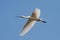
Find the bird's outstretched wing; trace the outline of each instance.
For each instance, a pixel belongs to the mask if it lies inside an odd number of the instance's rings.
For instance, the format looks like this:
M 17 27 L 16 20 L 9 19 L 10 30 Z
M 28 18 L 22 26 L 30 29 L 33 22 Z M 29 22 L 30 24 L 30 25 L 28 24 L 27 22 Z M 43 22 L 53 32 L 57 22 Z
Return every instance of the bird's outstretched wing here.
M 20 35 L 23 36 L 33 27 L 36 22 L 36 21 L 29 19 L 27 23 L 25 25 Z
M 40 9 L 36 8 L 33 12 L 31 16 L 31 17 L 35 18 L 39 18 L 41 13 Z

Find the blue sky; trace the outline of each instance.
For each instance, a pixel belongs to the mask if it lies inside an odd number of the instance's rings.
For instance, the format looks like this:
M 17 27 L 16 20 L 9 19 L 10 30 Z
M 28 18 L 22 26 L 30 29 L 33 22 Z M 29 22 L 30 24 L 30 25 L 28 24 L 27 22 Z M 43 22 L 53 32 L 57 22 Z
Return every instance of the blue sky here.
M 60 40 L 60 0 L 0 0 L 0 28 L 1 26 L 0 31 L 0 40 Z M 39 16 L 48 22 L 46 24 L 37 22 L 31 30 L 23 37 L 19 36 L 20 33 L 23 28 L 25 23 L 26 23 L 27 19 L 16 18 L 16 16 L 20 16 L 24 15 L 27 16 L 32 14 L 32 11 L 36 8 L 40 8 L 41 10 L 41 16 Z

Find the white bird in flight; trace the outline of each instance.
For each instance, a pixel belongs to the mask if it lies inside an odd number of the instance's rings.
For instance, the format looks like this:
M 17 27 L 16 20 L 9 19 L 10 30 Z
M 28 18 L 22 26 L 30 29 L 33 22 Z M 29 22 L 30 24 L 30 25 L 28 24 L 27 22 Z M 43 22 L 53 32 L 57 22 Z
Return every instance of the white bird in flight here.
M 36 8 L 35 9 L 34 11 L 33 11 L 31 16 L 17 16 L 19 17 L 28 19 L 27 23 L 25 24 L 23 29 L 21 33 L 20 32 L 20 36 L 23 36 L 27 34 L 25 33 L 29 33 L 27 32 L 31 30 L 31 29 L 37 21 L 39 21 L 45 23 L 47 22 L 45 21 L 40 18 L 38 17 L 40 17 L 40 13 L 41 13 L 40 9 Z

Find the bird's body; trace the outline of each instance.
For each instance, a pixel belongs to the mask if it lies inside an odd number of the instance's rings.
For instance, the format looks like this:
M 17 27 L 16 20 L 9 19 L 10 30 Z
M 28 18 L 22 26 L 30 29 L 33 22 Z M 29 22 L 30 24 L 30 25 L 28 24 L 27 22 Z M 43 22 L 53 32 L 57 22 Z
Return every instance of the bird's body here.
M 32 15 L 27 17 L 23 16 L 19 16 L 22 18 L 24 18 L 28 19 L 27 23 L 25 24 L 23 29 L 21 33 L 19 34 L 22 36 L 24 36 L 34 25 L 37 21 L 40 21 L 46 23 L 45 21 L 41 21 L 43 20 L 39 18 L 40 16 L 40 12 L 41 14 L 40 9 L 36 8 L 32 13 Z

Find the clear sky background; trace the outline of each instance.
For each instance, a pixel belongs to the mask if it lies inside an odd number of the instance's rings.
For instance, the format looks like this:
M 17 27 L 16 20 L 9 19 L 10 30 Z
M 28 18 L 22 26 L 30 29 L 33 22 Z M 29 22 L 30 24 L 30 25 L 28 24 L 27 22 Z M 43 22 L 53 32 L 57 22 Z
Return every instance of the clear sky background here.
M 0 0 L 0 40 L 60 40 L 60 0 Z M 27 19 L 16 18 L 16 16 L 20 16 L 24 15 L 27 16 L 32 14 L 32 11 L 36 8 L 40 8 L 41 10 L 41 16 L 39 16 L 48 22 L 46 24 L 38 22 L 37 22 L 31 30 L 23 37 L 22 37 L 19 35 L 23 28 L 25 23 L 26 23 Z

